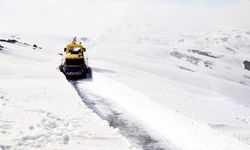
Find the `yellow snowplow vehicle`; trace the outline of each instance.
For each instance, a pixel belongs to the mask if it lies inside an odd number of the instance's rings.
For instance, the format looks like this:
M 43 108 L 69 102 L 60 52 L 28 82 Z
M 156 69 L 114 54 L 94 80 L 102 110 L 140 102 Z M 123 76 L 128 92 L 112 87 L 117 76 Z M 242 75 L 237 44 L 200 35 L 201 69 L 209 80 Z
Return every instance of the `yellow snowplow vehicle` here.
M 81 43 L 76 43 L 76 38 L 74 38 L 72 42 L 73 43 L 68 44 L 64 50 L 65 54 L 64 55 L 60 66 L 60 70 L 64 73 L 67 78 L 73 77 L 88 78 L 92 78 L 92 71 L 90 67 L 89 67 L 87 63 L 87 59 L 85 55 L 86 49 Z

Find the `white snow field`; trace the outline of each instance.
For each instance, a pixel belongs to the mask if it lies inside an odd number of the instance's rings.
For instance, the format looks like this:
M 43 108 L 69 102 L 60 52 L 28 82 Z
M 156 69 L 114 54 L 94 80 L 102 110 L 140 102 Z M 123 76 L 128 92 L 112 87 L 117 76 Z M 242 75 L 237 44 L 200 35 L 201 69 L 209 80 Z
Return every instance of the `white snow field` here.
M 93 81 L 78 81 L 78 88 L 88 97 L 96 102 L 101 101 L 109 104 L 111 108 L 117 112 L 137 119 L 138 124 L 143 126 L 143 128 L 162 141 L 167 140 L 178 148 L 185 150 L 250 150 L 250 72 L 244 69 L 243 61 L 250 60 L 250 32 L 228 29 L 220 29 L 205 31 L 188 30 L 175 32 L 148 25 L 131 25 L 127 24 L 110 29 L 105 33 L 98 37 L 89 41 L 88 44 L 90 63 L 93 68 Z M 169 147 L 167 143 L 165 148 Z
M 15 39 L 20 42 L 12 43 L 1 41 L 0 60 L 0 145 L 3 150 L 18 149 L 127 149 L 214 150 L 250 150 L 250 104 L 249 100 L 250 94 L 250 72 L 244 68 L 243 62 L 250 59 L 250 32 L 230 29 L 201 30 L 172 31 L 148 25 L 131 25 L 127 24 L 111 28 L 97 37 L 91 37 L 86 41 L 90 65 L 93 70 L 93 80 L 83 80 L 75 81 L 77 93 L 57 68 L 60 63 L 61 57 L 58 53 L 62 53 L 64 45 L 71 41 L 70 37 L 54 36 L 9 35 L 1 34 L 0 39 Z M 145 134 L 146 140 L 141 143 L 130 137 L 141 129 Z M 132 125 L 131 129 L 127 135 L 122 127 Z M 118 117 L 109 118 L 109 111 L 114 111 Z M 81 101 L 80 95 L 84 95 L 86 105 Z M 152 142 L 152 145 L 146 146 L 147 142 Z M 90 111 L 91 105 L 96 108 Z M 110 125 L 121 129 L 113 129 Z M 118 119 L 118 125 L 114 125 Z M 37 48 L 32 45 L 37 44 Z M 143 135 L 138 136 L 143 139 Z M 158 141 L 158 145 L 154 145 Z
M 132 149 L 155 150 L 250 150 L 250 22 L 250 0 L 244 0 L 35 0 L 0 0 L 0 32 L 14 34 L 0 34 L 0 150 L 27 150 L 31 149 L 62 150 L 66 149 L 75 150 L 113 150 Z M 86 80 L 68 81 L 58 69 L 61 59 L 59 53 L 63 53 L 64 46 L 70 42 L 73 36 L 77 36 L 87 47 L 90 65 L 93 71 L 93 80 Z M 48 34 L 43 36 L 38 34 Z
M 22 35 L 12 35 L 0 34 L 0 40 L 14 39 L 20 41 L 15 43 L 9 43 L 5 41 L 0 41 L 1 48 L 0 53 L 0 150 L 31 150 L 35 149 L 62 150 L 78 150 L 83 149 L 89 150 L 132 149 L 130 142 L 120 134 L 118 129 L 115 129 L 109 126 L 108 122 L 103 120 L 92 111 L 86 107 L 73 88 L 67 81 L 62 73 L 57 68 L 60 63 L 60 57 L 57 53 L 63 51 L 63 47 L 71 40 L 63 37 L 51 37 Z M 33 47 L 33 44 L 37 44 L 37 48 Z

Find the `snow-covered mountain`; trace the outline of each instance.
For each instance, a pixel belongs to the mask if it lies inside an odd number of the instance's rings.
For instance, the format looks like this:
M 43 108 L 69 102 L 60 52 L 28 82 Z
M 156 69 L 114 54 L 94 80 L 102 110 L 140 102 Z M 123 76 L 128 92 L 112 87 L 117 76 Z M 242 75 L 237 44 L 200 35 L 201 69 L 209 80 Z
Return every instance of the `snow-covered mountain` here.
M 0 150 L 53 149 L 74 149 L 100 150 L 104 149 L 183 150 L 250 150 L 250 144 L 250 32 L 249 28 L 250 0 L 223 0 L 219 1 L 183 0 L 176 1 L 168 0 L 104 0 L 22 0 L 0 0 Z M 67 80 L 58 68 L 61 61 L 61 54 L 65 45 L 71 42 L 73 36 L 78 36 L 78 40 L 87 46 L 88 61 L 93 71 L 93 80 Z
M 126 114 L 135 118 L 155 135 L 168 140 L 181 149 L 213 150 L 234 149 L 249 149 L 249 123 L 250 72 L 244 68 L 244 61 L 250 60 L 250 32 L 228 29 L 205 30 L 199 31 L 192 30 L 178 31 L 171 31 L 150 26 L 132 25 L 123 25 L 109 30 L 100 37 L 89 42 L 89 53 L 91 65 L 93 66 L 94 74 L 93 82 L 80 82 L 79 87 L 93 99 L 103 98 L 105 102 L 110 104 L 116 111 Z
M 90 66 L 93 70 L 93 81 L 80 80 L 68 82 L 57 68 L 60 63 L 61 57 L 58 53 L 62 53 L 63 47 L 70 41 L 72 37 L 5 34 L 0 34 L 0 108 L 0 145 L 2 149 L 80 149 L 84 148 L 89 149 L 148 149 L 221 150 L 250 149 L 250 111 L 249 107 L 250 87 L 250 72 L 246 69 L 250 56 L 250 31 L 226 29 L 207 30 L 182 30 L 174 31 L 149 25 L 133 25 L 127 24 L 111 28 L 97 37 L 81 38 L 87 45 Z M 82 104 L 80 97 L 84 100 Z

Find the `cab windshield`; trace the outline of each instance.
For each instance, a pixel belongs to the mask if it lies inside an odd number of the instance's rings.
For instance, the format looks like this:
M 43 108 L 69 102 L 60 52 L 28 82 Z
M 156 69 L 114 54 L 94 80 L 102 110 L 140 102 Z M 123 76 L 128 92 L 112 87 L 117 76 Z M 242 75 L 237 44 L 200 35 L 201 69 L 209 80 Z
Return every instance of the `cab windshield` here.
M 81 48 L 77 47 L 73 47 L 75 48 L 70 48 L 69 51 L 71 54 L 78 54 L 81 50 Z

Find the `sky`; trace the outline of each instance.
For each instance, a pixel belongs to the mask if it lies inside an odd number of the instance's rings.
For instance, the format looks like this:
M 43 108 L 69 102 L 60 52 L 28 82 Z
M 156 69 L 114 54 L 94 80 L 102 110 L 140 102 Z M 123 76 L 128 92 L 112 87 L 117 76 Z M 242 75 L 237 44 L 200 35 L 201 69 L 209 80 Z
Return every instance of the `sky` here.
M 171 2 L 186 3 L 201 3 L 205 4 L 203 3 L 210 4 L 228 4 L 237 2 L 240 0 L 160 0 L 158 1 L 165 2 Z
M 250 1 L 248 0 L 0 0 L 0 16 L 1 20 L 0 27 L 0 32 L 15 33 L 42 34 L 67 35 L 88 34 L 98 34 L 113 26 L 124 24 L 150 24 L 154 25 L 180 29 L 183 28 L 207 28 L 224 26 L 228 26 L 241 29 L 250 27 Z

